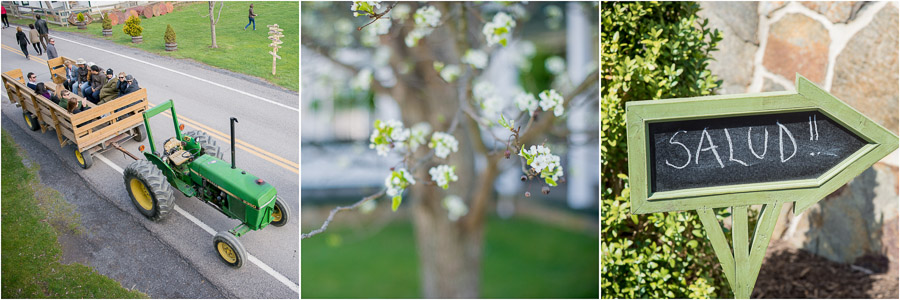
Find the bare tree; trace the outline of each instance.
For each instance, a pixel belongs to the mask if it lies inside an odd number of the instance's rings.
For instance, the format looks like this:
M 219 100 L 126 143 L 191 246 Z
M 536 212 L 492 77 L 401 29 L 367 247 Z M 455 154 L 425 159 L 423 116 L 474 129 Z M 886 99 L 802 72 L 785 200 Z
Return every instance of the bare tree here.
M 220 4 L 218 14 L 214 16 L 215 6 L 217 1 L 213 1 L 209 1 L 209 11 L 208 16 L 210 20 L 211 38 L 212 43 L 210 48 L 218 48 L 216 36 L 216 25 L 220 18 L 222 9 L 226 3 L 223 1 L 218 1 Z
M 372 89 L 377 93 L 390 95 L 401 107 L 402 124 L 429 123 L 434 130 L 450 133 L 459 141 L 459 150 L 442 163 L 454 164 L 460 181 L 454 182 L 446 191 L 432 184 L 416 184 L 411 186 L 407 196 L 411 207 L 419 260 L 423 296 L 430 298 L 479 298 L 484 236 L 485 215 L 493 198 L 494 183 L 506 159 L 520 163 L 514 153 L 510 159 L 509 150 L 516 154 L 522 145 L 539 144 L 559 119 L 552 112 L 529 115 L 527 111 L 518 117 L 515 124 L 528 124 L 511 130 L 509 137 L 498 137 L 484 128 L 497 124 L 497 120 L 488 120 L 480 114 L 479 104 L 473 97 L 473 81 L 481 70 L 466 67 L 454 82 L 448 82 L 435 69 L 435 62 L 464 65 L 461 61 L 466 49 L 481 47 L 495 49 L 485 45 L 481 30 L 487 21 L 481 16 L 483 4 L 469 2 L 459 3 L 436 2 L 428 4 L 442 12 L 441 25 L 411 48 L 402 38 L 415 30 L 412 18 L 401 23 L 395 17 L 385 18 L 386 11 L 369 12 L 367 16 L 373 20 L 357 29 L 370 30 L 372 22 L 394 22 L 388 34 L 379 35 L 379 43 L 391 49 L 389 64 L 396 80 L 392 85 L 386 86 L 374 79 Z M 301 26 L 303 46 L 329 59 L 336 64 L 353 72 L 359 72 L 361 67 L 334 58 L 335 46 L 329 41 L 316 39 L 310 26 Z M 418 181 L 428 182 L 428 168 L 439 164 L 434 159 L 434 152 L 421 146 L 417 151 L 407 154 L 403 162 Z M 449 220 L 441 201 L 449 194 L 459 195 L 469 207 L 468 214 L 457 220 Z M 302 240 L 325 231 L 337 212 L 353 209 L 386 193 L 382 190 L 351 205 L 334 208 L 320 228 L 301 235 Z M 568 106 L 573 98 L 588 91 L 596 91 L 599 75 L 595 70 L 565 95 L 565 105 Z M 408 3 L 414 12 L 417 6 L 428 6 L 423 4 Z M 475 167 L 478 160 L 486 162 L 480 167 Z M 493 139 L 494 143 L 485 143 L 485 139 Z M 397 3 L 386 8 L 393 9 Z

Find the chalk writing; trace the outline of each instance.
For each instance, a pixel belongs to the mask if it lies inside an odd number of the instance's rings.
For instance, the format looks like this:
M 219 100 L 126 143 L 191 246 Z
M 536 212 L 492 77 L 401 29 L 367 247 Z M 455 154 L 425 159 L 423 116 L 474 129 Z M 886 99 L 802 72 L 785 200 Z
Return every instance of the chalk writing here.
M 666 122 L 649 124 L 650 137 L 651 191 L 663 191 L 712 186 L 816 178 L 867 143 L 818 111 L 775 114 Z M 770 131 L 778 131 L 777 138 L 769 139 Z M 777 147 L 777 153 L 768 153 L 769 146 Z

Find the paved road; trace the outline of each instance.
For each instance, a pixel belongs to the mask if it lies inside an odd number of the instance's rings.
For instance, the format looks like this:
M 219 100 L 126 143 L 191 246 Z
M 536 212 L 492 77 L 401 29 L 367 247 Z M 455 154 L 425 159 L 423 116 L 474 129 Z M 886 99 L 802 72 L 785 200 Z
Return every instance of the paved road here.
M 71 34 L 54 32 L 59 55 L 91 61 L 103 67 L 132 74 L 148 92 L 151 106 L 173 98 L 179 118 L 189 130 L 202 129 L 213 136 L 229 160 L 229 117 L 240 120 L 235 133 L 239 141 L 236 153 L 238 166 L 272 183 L 290 207 L 293 219 L 287 226 L 252 232 L 239 238 L 252 257 L 238 270 L 231 269 L 220 261 L 212 246 L 213 232 L 227 230 L 239 224 L 197 200 L 177 194 L 177 208 L 164 221 L 150 222 L 134 209 L 124 187 L 121 171 L 133 160 L 115 150 L 96 155 L 92 169 L 82 170 L 75 161 L 72 146 L 60 148 L 55 134 L 26 131 L 20 108 L 9 102 L 4 89 L 0 108 L 3 128 L 11 132 L 18 143 L 23 145 L 31 158 L 42 165 L 42 181 L 62 192 L 81 214 L 83 226 L 91 232 L 85 236 L 68 238 L 63 244 L 73 252 L 72 259 L 87 264 L 129 288 L 133 286 L 153 297 L 174 298 L 190 297 L 209 298 L 231 297 L 250 298 L 296 298 L 298 294 L 299 272 L 299 148 L 298 95 L 254 78 L 194 63 L 162 57 L 111 43 Z M 49 81 L 49 72 L 44 57 L 33 56 L 29 61 L 19 52 L 13 29 L 3 29 L 0 35 L 0 72 L 19 68 L 24 72 L 36 72 L 39 81 Z M 170 117 L 161 115 L 151 120 L 151 129 L 158 144 L 174 134 Z M 130 141 L 122 145 L 136 155 L 139 143 Z

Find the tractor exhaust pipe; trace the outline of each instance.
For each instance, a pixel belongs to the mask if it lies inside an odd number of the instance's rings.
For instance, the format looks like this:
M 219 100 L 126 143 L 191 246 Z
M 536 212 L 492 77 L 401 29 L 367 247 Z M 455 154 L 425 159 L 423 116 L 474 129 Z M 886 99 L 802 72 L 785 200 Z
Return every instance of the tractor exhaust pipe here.
M 234 124 L 239 122 L 238 121 L 235 117 L 231 117 L 230 119 L 231 137 L 231 158 L 232 164 L 231 168 L 234 169 L 236 168 L 235 157 L 235 131 Z

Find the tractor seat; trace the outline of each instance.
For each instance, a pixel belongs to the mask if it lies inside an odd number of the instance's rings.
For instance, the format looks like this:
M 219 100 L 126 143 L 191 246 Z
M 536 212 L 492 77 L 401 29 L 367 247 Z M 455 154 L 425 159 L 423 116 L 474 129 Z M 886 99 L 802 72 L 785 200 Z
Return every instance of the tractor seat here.
M 177 150 L 177 151 L 169 155 L 168 158 L 174 165 L 179 166 L 194 157 L 188 151 L 182 150 Z

